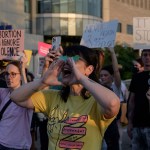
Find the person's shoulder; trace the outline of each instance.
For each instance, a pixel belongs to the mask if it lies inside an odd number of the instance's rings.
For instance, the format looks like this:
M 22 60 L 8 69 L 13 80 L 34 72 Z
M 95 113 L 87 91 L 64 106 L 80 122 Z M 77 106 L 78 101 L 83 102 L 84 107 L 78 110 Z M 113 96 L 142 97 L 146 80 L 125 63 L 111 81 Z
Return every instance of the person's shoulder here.
M 4 97 L 8 96 L 10 92 L 9 88 L 0 88 L 0 96 L 1 98 Z
M 0 87 L 0 92 L 9 92 L 9 88 Z
M 144 71 L 137 73 L 135 76 L 135 77 L 140 78 L 144 77 L 148 75 L 150 75 L 150 71 Z

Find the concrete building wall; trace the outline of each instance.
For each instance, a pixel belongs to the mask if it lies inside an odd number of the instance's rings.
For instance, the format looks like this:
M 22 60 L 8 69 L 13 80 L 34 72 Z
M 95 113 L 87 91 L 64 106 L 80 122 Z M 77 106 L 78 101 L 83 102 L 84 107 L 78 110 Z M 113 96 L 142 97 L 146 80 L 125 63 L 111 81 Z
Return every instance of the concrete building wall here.
M 23 29 L 25 28 L 24 17 L 25 17 L 24 10 L 24 1 L 20 0 L 8 0 L 10 1 L 6 0 L 8 1 L 4 0 L 1 0 L 0 3 L 0 25 L 4 23 L 7 24 L 12 25 L 14 29 Z
M 15 29 L 24 29 L 26 32 L 26 27 L 25 20 L 30 20 L 30 19 L 31 16 L 33 20 L 34 22 L 35 16 L 36 8 L 33 8 L 32 11 L 35 12 L 31 15 L 32 14 L 28 14 L 24 12 L 24 0 L 0 0 L 0 25 L 12 25 L 12 28 Z M 33 52 L 33 53 L 30 64 L 29 69 L 31 72 L 36 73 L 38 65 L 38 59 L 37 61 L 38 53 L 37 55 L 38 49 L 38 41 L 43 41 L 43 35 L 30 34 L 25 32 L 24 39 L 25 39 L 24 43 L 24 49 L 32 50 Z M 34 2 L 35 4 L 36 0 L 31 0 L 32 4 Z M 33 33 L 35 33 L 36 27 L 35 27 L 33 31 Z
M 121 44 L 126 43 L 132 46 L 133 42 L 133 35 L 127 34 L 127 25 L 133 25 L 133 18 L 136 17 L 150 17 L 150 1 L 148 0 L 145 1 L 141 0 L 103 0 L 103 20 L 106 21 L 112 20 L 114 19 L 118 19 L 122 26 L 122 31 L 121 33 L 117 33 L 116 42 L 116 43 Z

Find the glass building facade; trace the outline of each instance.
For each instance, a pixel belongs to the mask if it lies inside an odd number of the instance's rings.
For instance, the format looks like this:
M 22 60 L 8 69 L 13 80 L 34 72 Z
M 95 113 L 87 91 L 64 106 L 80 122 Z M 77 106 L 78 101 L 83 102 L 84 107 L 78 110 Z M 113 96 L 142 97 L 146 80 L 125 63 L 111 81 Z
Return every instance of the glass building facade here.
M 102 15 L 102 0 L 37 0 L 37 11 L 36 24 L 36 28 L 37 34 L 46 35 L 52 35 L 71 36 L 82 36 L 83 32 L 84 29 L 86 25 L 95 23 L 96 22 L 101 21 Z

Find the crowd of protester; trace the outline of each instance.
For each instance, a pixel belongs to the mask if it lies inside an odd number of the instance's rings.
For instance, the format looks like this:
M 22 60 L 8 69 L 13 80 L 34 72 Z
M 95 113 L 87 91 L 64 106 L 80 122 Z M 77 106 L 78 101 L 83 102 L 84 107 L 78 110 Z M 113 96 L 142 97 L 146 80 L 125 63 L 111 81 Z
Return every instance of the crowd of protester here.
M 41 150 L 68 149 L 101 150 L 105 141 L 107 150 L 119 150 L 120 148 L 119 142 L 121 134 L 119 133 L 118 124 L 127 126 L 127 132 L 131 140 L 131 150 L 150 150 L 150 92 L 149 88 L 150 84 L 150 50 L 143 50 L 140 58 L 133 61 L 133 76 L 128 90 L 121 79 L 117 57 L 113 48 L 108 49 L 111 55 L 112 64 L 108 66 L 104 65 L 105 56 L 102 49 L 93 49 L 80 45 L 68 46 L 64 49 L 61 47 L 55 51 L 51 50 L 46 56 L 42 74 L 40 79 L 34 81 L 35 77 L 34 73 L 29 72 L 26 66 L 28 61 L 26 55 L 22 56 L 18 61 L 11 60 L 7 61 L 1 60 L 0 63 L 0 150 L 36 150 L 35 142 L 37 139 L 37 129 L 39 129 Z M 122 111 L 122 106 L 127 103 L 127 113 Z M 125 122 L 122 121 L 124 117 L 127 117 Z

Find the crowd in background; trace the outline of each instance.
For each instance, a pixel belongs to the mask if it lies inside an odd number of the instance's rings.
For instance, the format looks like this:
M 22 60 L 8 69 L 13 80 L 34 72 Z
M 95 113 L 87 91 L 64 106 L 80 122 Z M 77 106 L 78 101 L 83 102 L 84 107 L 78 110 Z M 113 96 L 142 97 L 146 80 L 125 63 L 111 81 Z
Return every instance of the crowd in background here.
M 119 150 L 120 148 L 119 141 L 121 136 L 119 132 L 118 125 L 127 126 L 127 132 L 131 140 L 131 149 L 136 150 L 150 150 L 150 96 L 149 92 L 150 78 L 150 50 L 143 50 L 140 58 L 133 60 L 133 74 L 130 85 L 128 90 L 120 75 L 120 70 L 115 52 L 113 48 L 108 49 L 111 55 L 112 64 L 105 66 L 104 62 L 105 56 L 103 50 L 93 50 L 84 46 L 78 46 L 70 46 L 63 50 L 61 46 L 57 51 L 50 51 L 45 58 L 45 62 L 42 75 L 39 80 L 34 80 L 35 76 L 33 73 L 29 72 L 26 66 L 28 61 L 26 55 L 22 56 L 19 61 L 5 60 L 0 60 L 0 112 L 7 102 L 11 99 L 11 101 L 2 115 L 0 122 L 0 150 L 32 150 L 36 149 L 35 142 L 37 139 L 37 129 L 39 129 L 41 150 L 56 149 L 91 149 L 98 150 L 100 149 L 105 142 L 108 150 Z M 75 129 L 78 129 L 78 135 Z

